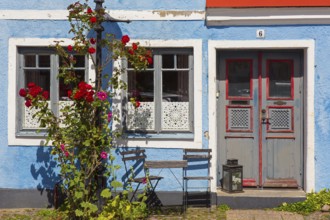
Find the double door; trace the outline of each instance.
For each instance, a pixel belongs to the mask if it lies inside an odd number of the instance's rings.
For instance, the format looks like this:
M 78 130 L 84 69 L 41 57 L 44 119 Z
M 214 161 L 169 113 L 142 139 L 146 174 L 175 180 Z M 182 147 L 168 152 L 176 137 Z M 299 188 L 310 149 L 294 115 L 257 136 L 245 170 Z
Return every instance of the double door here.
M 303 130 L 303 74 L 302 51 L 238 51 L 217 51 L 217 92 L 218 158 L 218 164 L 221 179 L 221 166 L 226 163 L 227 159 L 238 159 L 239 164 L 243 165 L 243 186 L 278 187 L 303 187 L 303 140 L 302 136 Z

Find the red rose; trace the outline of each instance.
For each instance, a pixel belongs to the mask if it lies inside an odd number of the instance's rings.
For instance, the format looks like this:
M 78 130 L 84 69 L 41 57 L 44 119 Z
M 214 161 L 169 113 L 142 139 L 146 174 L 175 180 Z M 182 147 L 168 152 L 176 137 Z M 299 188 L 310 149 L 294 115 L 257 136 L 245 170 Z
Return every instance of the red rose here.
M 88 93 L 85 99 L 86 99 L 87 102 L 93 102 L 94 100 L 93 96 L 94 92 L 92 91 Z
M 22 97 L 26 97 L 27 93 L 25 89 L 23 88 L 22 87 L 19 91 L 19 95 Z
M 86 82 L 82 81 L 78 84 L 79 89 L 85 89 Z
M 135 102 L 135 106 L 136 108 L 140 107 L 140 104 L 142 104 L 138 101 Z
M 87 14 L 89 14 L 93 13 L 93 10 L 89 7 L 87 10 Z
M 48 91 L 44 91 L 42 94 L 43 98 L 47 100 L 48 100 L 49 96 L 49 92 Z
M 73 46 L 72 45 L 68 45 L 67 49 L 69 49 L 67 50 L 71 52 L 73 50 Z
M 97 18 L 95 17 L 91 17 L 90 20 L 91 23 L 96 23 L 97 22 Z
M 134 51 L 131 49 L 129 49 L 128 52 L 129 54 L 134 55 Z
M 85 92 L 81 90 L 79 90 L 75 93 L 74 98 L 74 99 L 78 100 L 82 99 L 85 95 Z
M 91 38 L 90 41 L 91 44 L 95 44 L 96 43 L 96 39 L 95 38 Z
M 96 52 L 96 49 L 92 47 L 91 46 L 88 50 L 89 53 L 92 54 Z
M 153 63 L 153 59 L 151 57 L 147 57 L 147 61 L 149 65 Z
M 92 89 L 92 86 L 89 84 L 85 84 L 85 89 L 90 90 Z
M 67 92 L 68 97 L 71 98 L 72 94 L 72 92 L 73 91 L 69 90 Z
M 32 107 L 32 102 L 29 98 L 27 101 L 26 99 L 25 106 L 29 108 L 31 105 Z
M 132 49 L 135 50 L 139 49 L 138 48 L 138 45 L 135 43 L 132 44 Z
M 121 38 L 122 44 L 126 45 L 126 42 L 127 44 L 130 40 L 129 36 L 128 35 L 124 35 L 123 37 L 122 35 L 122 40 Z
M 36 83 L 31 82 L 29 83 L 28 83 L 27 87 L 30 88 L 37 86 L 34 84 Z
M 35 87 L 30 88 L 29 93 L 31 96 L 35 98 L 38 94 L 39 96 L 39 93 L 43 92 L 42 91 L 41 87 L 37 86 L 33 86 Z

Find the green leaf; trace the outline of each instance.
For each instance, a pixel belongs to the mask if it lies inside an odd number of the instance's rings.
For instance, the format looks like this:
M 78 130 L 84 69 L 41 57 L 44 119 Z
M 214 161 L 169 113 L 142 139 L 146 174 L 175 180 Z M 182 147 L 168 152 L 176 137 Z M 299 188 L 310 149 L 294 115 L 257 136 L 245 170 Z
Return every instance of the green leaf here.
M 78 199 L 82 198 L 83 197 L 83 193 L 78 191 L 76 191 L 75 194 L 75 198 Z
M 85 140 L 83 143 L 84 146 L 90 146 L 90 140 Z
M 110 198 L 112 194 L 111 193 L 110 189 L 107 188 L 105 189 L 101 192 L 101 196 L 104 198 Z
M 120 182 L 115 180 L 111 182 L 111 186 L 115 188 L 118 188 L 123 186 L 124 185 Z
M 83 211 L 82 211 L 78 209 L 76 210 L 75 211 L 76 216 L 81 217 L 79 216 L 83 216 L 84 212 L 83 214 Z

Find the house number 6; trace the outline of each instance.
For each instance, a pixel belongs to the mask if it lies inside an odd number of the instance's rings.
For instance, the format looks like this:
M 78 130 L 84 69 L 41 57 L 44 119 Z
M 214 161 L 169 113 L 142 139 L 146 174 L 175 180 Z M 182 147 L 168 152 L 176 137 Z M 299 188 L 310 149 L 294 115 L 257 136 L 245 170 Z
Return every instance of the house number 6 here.
M 265 31 L 260 29 L 256 31 L 256 38 L 265 38 Z

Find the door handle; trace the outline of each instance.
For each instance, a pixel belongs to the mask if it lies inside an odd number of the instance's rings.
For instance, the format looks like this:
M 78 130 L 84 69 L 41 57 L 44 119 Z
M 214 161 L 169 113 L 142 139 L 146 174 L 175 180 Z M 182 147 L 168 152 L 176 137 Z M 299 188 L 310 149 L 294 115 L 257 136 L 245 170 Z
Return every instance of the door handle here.
M 269 124 L 270 117 L 269 119 L 266 109 L 262 109 L 261 112 L 261 120 L 262 124 Z

